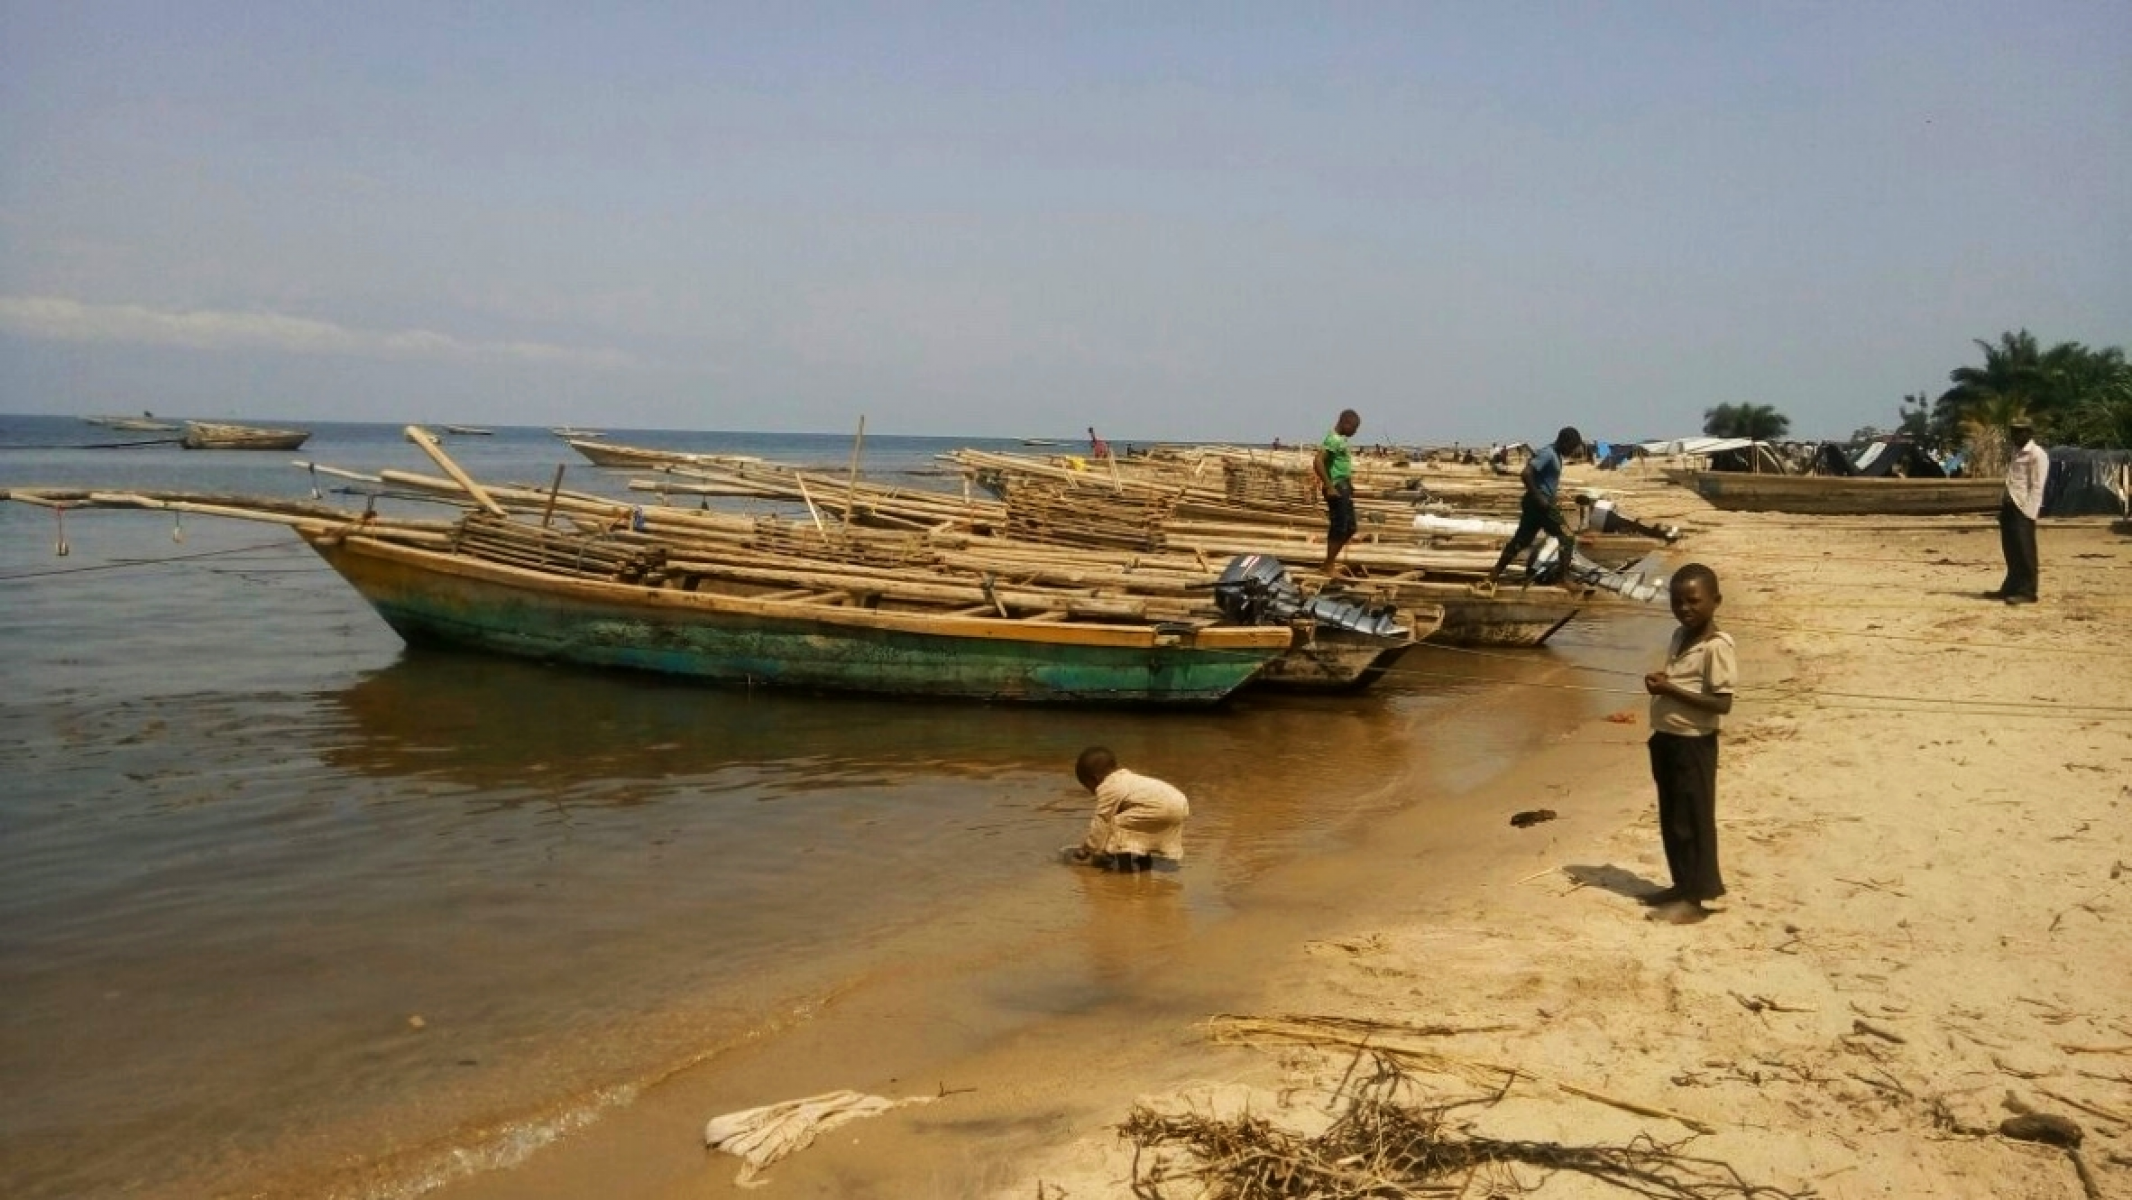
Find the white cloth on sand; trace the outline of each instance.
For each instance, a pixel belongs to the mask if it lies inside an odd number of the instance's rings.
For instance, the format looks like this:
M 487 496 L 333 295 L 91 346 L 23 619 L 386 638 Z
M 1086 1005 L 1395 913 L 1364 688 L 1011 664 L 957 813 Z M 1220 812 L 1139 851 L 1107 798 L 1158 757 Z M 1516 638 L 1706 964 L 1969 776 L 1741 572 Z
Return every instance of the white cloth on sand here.
M 1168 783 L 1119 768 L 1100 781 L 1095 792 L 1097 807 L 1082 846 L 1092 854 L 1156 855 L 1181 863 L 1183 856 L 1182 826 L 1189 813 L 1189 804 L 1183 793 Z
M 1424 533 L 1510 537 L 1517 528 L 1517 522 L 1474 517 L 1462 517 L 1423 512 L 1414 517 L 1413 526 Z
M 920 1096 L 895 1099 L 845 1090 L 720 1115 L 707 1123 L 704 1134 L 706 1146 L 741 1157 L 745 1164 L 734 1181 L 741 1187 L 765 1186 L 756 1174 L 762 1169 L 810 1144 L 818 1134 L 858 1119 L 879 1114 L 903 1106 L 930 1102 L 938 1097 Z

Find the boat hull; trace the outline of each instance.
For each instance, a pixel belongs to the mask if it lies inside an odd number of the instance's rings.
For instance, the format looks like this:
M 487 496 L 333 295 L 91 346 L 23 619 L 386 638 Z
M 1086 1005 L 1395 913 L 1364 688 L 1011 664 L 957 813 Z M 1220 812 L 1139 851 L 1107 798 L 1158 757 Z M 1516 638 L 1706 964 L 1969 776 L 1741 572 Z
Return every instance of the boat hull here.
M 669 451 L 615 444 L 602 444 L 574 438 L 565 440 L 570 447 L 594 465 L 603 467 L 650 468 L 673 465 L 687 465 L 701 461 L 705 456 L 685 452 Z
M 1474 647 L 1528 648 L 1541 646 L 1581 611 L 1580 604 L 1546 599 L 1522 600 L 1508 593 L 1490 597 L 1435 596 L 1430 599 L 1444 608 L 1444 623 L 1425 640 L 1434 644 Z
M 1996 511 L 2005 488 L 2002 479 L 1853 478 L 1829 476 L 1796 476 L 1704 471 L 1668 475 L 1717 508 L 1734 511 L 1759 511 L 1814 515 L 1875 515 L 1898 516 L 1953 515 Z
M 1419 641 L 1410 634 L 1402 640 L 1346 634 L 1336 630 L 1325 630 L 1313 635 L 1299 631 L 1295 645 L 1272 661 L 1251 683 L 1254 688 L 1288 691 L 1327 692 L 1351 692 L 1368 688 Z
M 309 431 L 274 429 L 224 425 L 197 422 L 188 424 L 180 441 L 184 449 L 263 450 L 293 450 L 301 447 L 310 435 Z
M 561 578 L 468 558 L 319 531 L 305 531 L 306 540 L 410 643 L 451 645 L 539 660 L 654 672 L 723 684 L 970 700 L 1194 707 L 1217 704 L 1243 685 L 1290 645 L 1286 628 L 1234 627 L 1187 629 L 963 618 L 755 600 L 673 589 Z
M 1417 630 L 1419 640 L 1432 644 L 1471 647 L 1527 648 L 1540 646 L 1583 610 L 1585 600 L 1556 586 L 1507 587 L 1491 594 L 1479 594 L 1470 585 L 1450 582 L 1390 580 L 1365 584 L 1382 601 L 1395 605 Z M 1408 614 L 1429 614 L 1427 621 Z

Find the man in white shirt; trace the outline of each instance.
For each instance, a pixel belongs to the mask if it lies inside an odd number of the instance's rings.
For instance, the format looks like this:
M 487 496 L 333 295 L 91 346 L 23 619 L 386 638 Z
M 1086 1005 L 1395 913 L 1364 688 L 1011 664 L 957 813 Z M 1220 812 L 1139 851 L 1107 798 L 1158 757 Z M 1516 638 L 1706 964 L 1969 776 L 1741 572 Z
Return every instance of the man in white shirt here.
M 2002 600 L 2011 606 L 2037 602 L 2039 573 L 2036 528 L 2049 472 L 2048 454 L 2033 439 L 2030 421 L 2019 416 L 2009 423 L 2008 434 L 2014 449 L 2005 473 L 2006 490 L 1999 513 L 2002 550 L 2007 569 L 2003 584 L 1996 592 L 1986 593 L 1986 598 Z

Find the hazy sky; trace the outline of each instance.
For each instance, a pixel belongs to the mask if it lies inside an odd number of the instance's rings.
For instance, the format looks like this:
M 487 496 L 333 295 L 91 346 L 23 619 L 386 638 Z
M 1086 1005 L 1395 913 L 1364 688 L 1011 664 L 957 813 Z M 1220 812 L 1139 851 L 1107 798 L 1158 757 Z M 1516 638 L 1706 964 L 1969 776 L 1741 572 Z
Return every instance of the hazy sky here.
M 2026 325 L 2046 342 L 2132 345 L 2132 3 L 1644 3 L 618 4 L 0 0 L 0 410 L 837 431 L 1056 436 L 1093 424 L 1114 438 L 1315 439 L 1344 405 L 1363 412 L 1363 440 L 1540 439 L 1565 421 L 1607 438 L 1687 434 L 1721 401 L 1775 404 L 1804 436 L 1893 422 L 1898 401 L 1978 357 L 1970 340 Z

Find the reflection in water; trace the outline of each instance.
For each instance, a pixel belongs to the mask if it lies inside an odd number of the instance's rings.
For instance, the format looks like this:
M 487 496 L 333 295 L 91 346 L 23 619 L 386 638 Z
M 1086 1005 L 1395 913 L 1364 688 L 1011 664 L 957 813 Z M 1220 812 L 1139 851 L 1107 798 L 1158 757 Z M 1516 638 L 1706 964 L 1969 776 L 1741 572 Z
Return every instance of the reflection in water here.
M 1389 769 L 1405 755 L 1398 712 L 1363 698 L 1338 705 L 1238 705 L 1226 712 L 1133 713 L 1095 709 L 988 707 L 713 689 L 648 676 L 554 668 L 491 657 L 411 650 L 391 666 L 317 698 L 346 717 L 346 739 L 322 749 L 327 763 L 365 775 L 440 779 L 475 788 L 543 791 L 594 784 L 603 800 L 625 803 L 651 798 L 683 777 L 698 791 L 745 789 L 778 793 L 807 788 L 884 784 L 919 774 L 981 779 L 1006 771 L 1035 771 L 1071 783 L 1071 762 L 1087 744 L 1110 744 L 1125 761 L 1172 773 L 1186 762 L 1214 781 L 1242 778 L 1331 758 L 1363 767 Z
M 1187 886 L 1181 871 L 1113 872 L 1080 866 L 1068 867 L 1087 912 L 1078 930 L 1090 971 L 1099 986 L 1120 987 L 1173 955 L 1192 935 L 1192 925 L 1185 897 Z

